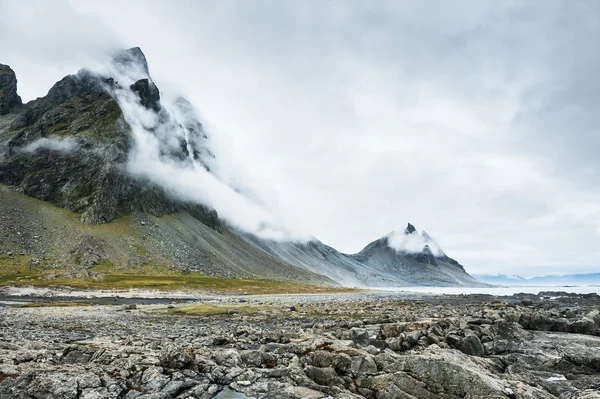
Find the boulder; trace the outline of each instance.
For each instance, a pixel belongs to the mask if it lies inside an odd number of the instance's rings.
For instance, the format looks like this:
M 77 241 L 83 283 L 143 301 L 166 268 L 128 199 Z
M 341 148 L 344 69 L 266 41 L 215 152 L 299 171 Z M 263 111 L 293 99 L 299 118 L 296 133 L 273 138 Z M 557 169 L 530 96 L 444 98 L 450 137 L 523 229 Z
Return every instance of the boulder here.
M 316 383 L 320 385 L 329 386 L 338 385 L 342 383 L 341 379 L 338 376 L 334 368 L 330 367 L 321 367 L 307 366 L 304 371 L 305 371 L 306 375 Z
M 363 328 L 352 328 L 350 331 L 350 338 L 356 345 L 361 346 L 368 346 L 370 342 L 370 339 L 368 330 Z
M 170 345 L 161 351 L 159 358 L 160 364 L 162 367 L 172 369 L 182 369 L 187 367 L 192 364 L 194 360 L 194 356 L 192 352 L 189 348 L 184 348 L 174 345 Z
M 377 373 L 377 365 L 374 360 L 372 356 L 354 356 L 351 361 L 351 370 L 352 374 L 355 378 L 358 377 L 375 374 Z
M 236 350 L 232 349 L 228 349 L 226 350 L 221 350 L 216 352 L 215 357 L 215 362 L 219 365 L 229 367 L 238 367 L 243 364 L 242 359 L 240 355 Z
M 462 352 L 469 355 L 474 356 L 482 356 L 485 354 L 485 350 L 479 338 L 475 335 L 468 335 L 458 343 L 457 348 Z

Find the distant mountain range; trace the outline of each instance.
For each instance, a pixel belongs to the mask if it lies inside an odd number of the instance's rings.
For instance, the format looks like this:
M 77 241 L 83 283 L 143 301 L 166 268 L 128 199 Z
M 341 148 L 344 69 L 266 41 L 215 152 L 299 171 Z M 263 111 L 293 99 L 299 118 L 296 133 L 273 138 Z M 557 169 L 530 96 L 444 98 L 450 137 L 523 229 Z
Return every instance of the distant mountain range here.
M 472 276 L 483 282 L 494 285 L 500 285 L 513 286 L 517 285 L 528 286 L 548 286 L 581 285 L 600 285 L 600 273 L 585 273 L 583 274 L 549 275 L 526 278 L 515 275 L 499 275 L 475 274 Z
M 145 56 L 138 47 L 116 52 L 105 71 L 97 73 L 84 69 L 57 82 L 45 96 L 23 105 L 18 95 L 16 73 L 8 66 L 0 64 L 0 273 L 4 267 L 73 272 L 80 274 L 133 270 L 143 273 L 148 268 L 202 272 L 227 277 L 258 279 L 291 280 L 307 283 L 370 287 L 429 285 L 434 286 L 480 286 L 485 285 L 469 275 L 457 261 L 447 256 L 430 236 L 409 224 L 404 231 L 394 232 L 372 242 L 357 254 L 343 254 L 315 239 L 306 242 L 278 241 L 255 235 L 239 228 L 235 220 L 224 219 L 216 212 L 218 198 L 209 194 L 210 186 L 192 187 L 202 175 L 206 184 L 220 179 L 214 170 L 216 156 L 210 151 L 209 140 L 190 103 L 180 97 L 174 104 L 167 104 L 150 76 Z M 214 199 L 212 204 L 201 200 L 201 195 Z

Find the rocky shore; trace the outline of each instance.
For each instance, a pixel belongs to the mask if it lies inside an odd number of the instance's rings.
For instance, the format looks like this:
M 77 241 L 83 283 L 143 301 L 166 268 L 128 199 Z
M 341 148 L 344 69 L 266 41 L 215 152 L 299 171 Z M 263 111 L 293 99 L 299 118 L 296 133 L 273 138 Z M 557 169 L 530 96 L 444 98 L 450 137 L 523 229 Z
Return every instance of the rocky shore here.
M 74 301 L 45 302 L 38 298 L 30 304 L 0 306 L 0 399 L 91 399 L 284 398 L 578 398 L 600 398 L 600 297 L 595 294 L 580 295 L 555 292 L 496 298 L 488 295 L 407 297 L 409 294 L 367 293 L 331 295 L 269 296 L 207 296 L 196 302 L 180 302 L 176 299 L 151 304 L 133 303 L 98 305 Z

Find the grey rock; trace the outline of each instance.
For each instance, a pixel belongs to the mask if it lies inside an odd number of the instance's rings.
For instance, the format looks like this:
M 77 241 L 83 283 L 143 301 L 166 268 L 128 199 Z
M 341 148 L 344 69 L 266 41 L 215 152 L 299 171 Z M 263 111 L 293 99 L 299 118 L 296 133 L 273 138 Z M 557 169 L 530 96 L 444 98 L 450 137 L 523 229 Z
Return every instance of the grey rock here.
M 318 384 L 328 386 L 337 385 L 341 383 L 341 379 L 337 375 L 334 368 L 330 367 L 319 367 L 307 366 L 304 371 L 305 371 L 306 375 Z
M 257 350 L 249 350 L 245 351 L 242 351 L 240 355 L 242 360 L 247 366 L 252 367 L 259 367 L 262 365 L 263 361 L 263 354 L 261 351 Z
M 182 369 L 192 364 L 194 359 L 194 355 L 188 348 L 184 348 L 174 345 L 170 345 L 162 351 L 159 358 L 161 366 L 165 368 L 178 369 Z
M 350 331 L 350 339 L 355 343 L 358 345 L 363 346 L 368 346 L 370 341 L 369 333 L 367 329 L 361 328 L 352 328 Z
M 237 367 L 243 364 L 242 358 L 237 350 L 231 349 L 226 350 L 220 350 L 216 352 L 215 356 L 215 360 L 218 365 L 230 367 Z
M 457 346 L 457 349 L 469 355 L 476 356 L 482 356 L 485 354 L 485 350 L 481 342 L 477 336 L 473 335 L 469 335 L 462 339 Z
M 371 356 L 356 356 L 352 357 L 351 364 L 351 370 L 352 374 L 355 378 L 360 377 L 366 375 L 377 374 L 377 365 L 374 360 Z
M 20 350 L 16 352 L 14 356 L 14 360 L 15 364 L 18 364 L 31 361 L 35 359 L 35 355 L 32 351 L 26 350 Z

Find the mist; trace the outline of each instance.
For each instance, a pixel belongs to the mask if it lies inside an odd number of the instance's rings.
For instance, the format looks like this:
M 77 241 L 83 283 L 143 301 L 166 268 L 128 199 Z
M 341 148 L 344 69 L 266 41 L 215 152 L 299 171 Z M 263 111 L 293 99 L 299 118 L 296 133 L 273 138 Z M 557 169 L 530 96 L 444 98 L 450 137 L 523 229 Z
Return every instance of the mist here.
M 44 137 L 32 142 L 23 148 L 23 151 L 28 152 L 34 152 L 40 149 L 45 149 L 58 152 L 64 153 L 68 153 L 72 152 L 78 148 L 78 144 L 76 139 L 72 137 L 62 138 L 54 138 Z
M 411 254 L 420 253 L 427 244 L 434 256 L 441 257 L 445 255 L 439 244 L 423 231 L 416 230 L 411 233 L 394 231 L 387 236 L 389 246 L 398 252 L 403 252 Z
M 144 106 L 139 96 L 130 86 L 140 79 L 148 79 L 153 84 L 150 74 L 143 60 L 134 58 L 121 50 L 117 50 L 103 63 L 94 65 L 91 71 L 99 76 L 113 78 L 116 85 L 105 87 L 117 101 L 123 113 L 123 117 L 130 127 L 134 145 L 130 150 L 127 169 L 131 175 L 148 179 L 161 186 L 181 200 L 205 205 L 217 211 L 220 217 L 232 226 L 267 239 L 303 241 L 310 239 L 309 235 L 286 225 L 284 220 L 280 219 L 269 209 L 259 202 L 221 181 L 218 175 L 218 157 L 213 154 L 209 139 L 197 117 L 196 111 L 188 101 L 176 95 L 162 99 L 157 110 Z M 182 159 L 181 143 L 185 143 L 188 155 Z

